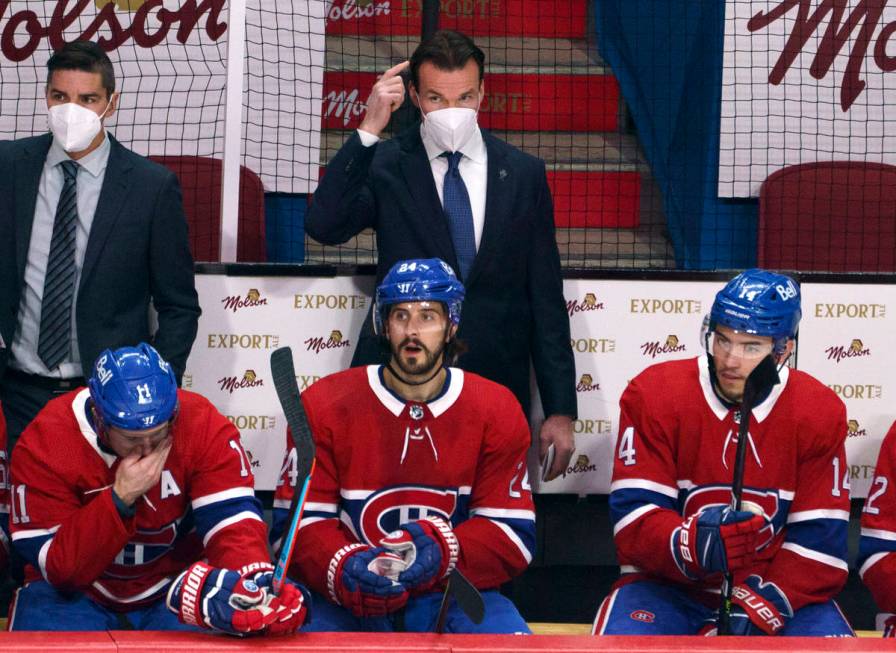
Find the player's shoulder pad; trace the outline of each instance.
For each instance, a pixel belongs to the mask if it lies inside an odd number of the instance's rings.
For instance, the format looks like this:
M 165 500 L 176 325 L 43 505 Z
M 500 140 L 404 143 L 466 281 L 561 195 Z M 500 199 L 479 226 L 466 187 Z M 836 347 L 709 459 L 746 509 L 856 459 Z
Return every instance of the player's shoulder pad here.
M 789 369 L 788 389 L 792 391 L 794 405 L 802 412 L 797 422 L 805 428 L 801 429 L 809 440 L 805 445 L 810 448 L 823 448 L 830 444 L 845 440 L 847 436 L 847 413 L 845 404 L 833 390 L 809 374 L 799 370 Z

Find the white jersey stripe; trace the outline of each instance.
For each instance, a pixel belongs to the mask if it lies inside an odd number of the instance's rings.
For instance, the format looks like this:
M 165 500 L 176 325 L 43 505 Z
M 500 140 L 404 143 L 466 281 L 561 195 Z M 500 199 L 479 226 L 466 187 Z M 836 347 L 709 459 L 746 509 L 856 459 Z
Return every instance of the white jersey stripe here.
M 255 496 L 253 488 L 247 487 L 236 487 L 215 493 L 192 499 L 191 504 L 194 510 L 207 506 L 214 503 L 226 501 L 230 499 Z
M 338 504 L 333 503 L 315 502 L 310 502 L 306 501 L 304 508 L 305 511 L 310 511 L 332 513 L 334 517 L 338 511 Z
M 117 603 L 133 603 L 150 597 L 164 589 L 171 581 L 172 577 L 166 577 L 142 592 L 135 595 L 126 597 L 118 596 L 112 593 L 107 589 L 98 581 L 92 582 L 92 587 L 105 597 Z
M 623 529 L 634 521 L 638 520 L 644 515 L 654 510 L 659 510 L 659 507 L 654 504 L 647 504 L 630 512 L 621 519 L 619 521 L 614 527 L 614 537 Z
M 53 542 L 53 538 L 49 538 L 42 546 L 38 554 L 38 562 L 39 570 L 44 579 L 49 580 L 47 577 L 46 562 L 50 546 Z
M 56 525 L 48 529 L 36 529 L 16 531 L 11 536 L 13 541 L 18 541 L 28 539 L 35 537 L 40 537 L 53 534 L 59 530 L 60 525 Z
M 790 542 L 787 542 L 782 545 L 782 549 L 788 550 L 802 557 L 848 572 L 848 564 L 842 559 L 807 548 Z
M 817 509 L 811 510 L 795 512 L 789 514 L 787 520 L 787 524 L 820 519 L 833 519 L 845 521 L 849 521 L 849 512 L 842 510 Z
M 611 493 L 617 490 L 632 489 L 641 489 L 659 493 L 674 499 L 678 499 L 678 490 L 677 488 L 643 479 L 628 479 L 624 480 L 611 482 L 610 491 Z
M 868 557 L 868 558 L 864 563 L 859 570 L 860 579 L 861 577 L 864 581 L 864 575 L 868 569 L 888 555 L 893 552 L 878 552 Z
M 874 538 L 892 541 L 896 541 L 896 532 L 887 530 L 877 529 L 861 528 L 861 535 Z
M 207 546 L 212 537 L 221 530 L 238 522 L 246 520 L 252 520 L 264 523 L 262 519 L 255 513 L 251 511 L 244 511 L 220 521 L 212 528 L 208 532 L 203 539 L 203 545 Z
M 470 516 L 477 516 L 489 518 L 521 519 L 531 521 L 535 521 L 535 512 L 528 510 L 503 509 L 482 507 L 483 508 L 476 508 L 470 511 Z
M 505 534 L 518 549 L 528 565 L 530 564 L 533 558 L 532 554 L 512 528 L 506 524 L 492 520 L 488 520 L 502 530 Z

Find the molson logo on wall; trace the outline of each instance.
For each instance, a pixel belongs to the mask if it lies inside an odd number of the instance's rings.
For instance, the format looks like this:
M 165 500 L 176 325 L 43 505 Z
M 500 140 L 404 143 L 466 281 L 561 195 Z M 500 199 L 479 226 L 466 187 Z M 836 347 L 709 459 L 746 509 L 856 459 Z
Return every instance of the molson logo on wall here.
M 853 419 L 849 419 L 847 425 L 848 423 L 848 437 L 859 437 L 866 436 L 867 432 L 865 428 L 860 428 L 858 420 Z
M 337 330 L 333 330 L 327 340 L 322 337 L 314 337 L 306 339 L 304 343 L 308 351 L 312 351 L 317 354 L 324 350 L 346 348 L 351 346 L 351 341 L 343 338 L 341 331 Z
M 603 302 L 597 302 L 596 293 L 588 292 L 581 301 L 577 300 L 567 300 L 567 310 L 571 318 L 577 313 L 601 310 L 605 308 Z
M 647 314 L 697 314 L 702 313 L 702 303 L 700 300 L 688 299 L 680 299 L 632 298 L 630 301 L 630 313 Z
M 669 334 L 664 344 L 661 345 L 659 341 L 646 342 L 641 345 L 642 355 L 654 358 L 659 355 L 665 354 L 676 353 L 686 351 L 686 345 L 680 343 L 678 337 L 673 334 Z
M 608 434 L 612 432 L 612 421 L 608 419 L 578 419 L 573 422 L 574 433 L 579 434 L 588 434 L 595 435 Z
M 844 399 L 882 399 L 882 385 L 870 384 L 828 384 L 828 387 L 832 389 L 837 395 Z
M 320 309 L 341 310 L 366 310 L 369 301 L 368 297 L 364 295 L 326 294 L 296 294 L 294 297 L 294 303 L 293 308 L 299 310 L 303 310 L 307 309 L 312 310 Z
M 600 389 L 600 383 L 594 383 L 591 375 L 586 373 L 582 375 L 577 385 L 576 390 L 578 392 L 585 392 L 596 391 Z
M 596 472 L 597 468 L 596 464 L 592 463 L 587 455 L 583 454 L 579 454 L 574 463 L 569 466 L 563 473 L 564 478 L 568 475 L 580 474 L 592 472 Z
M 886 317 L 886 305 L 882 304 L 849 303 L 845 304 L 841 303 L 816 303 L 814 309 L 814 317 L 819 318 L 842 318 L 865 319 L 880 319 Z
M 255 457 L 253 453 L 250 449 L 243 447 L 250 466 L 252 468 L 260 468 L 261 464 L 261 460 Z
M 227 419 L 233 423 L 239 431 L 248 430 L 268 430 L 276 428 L 276 417 L 268 415 L 226 415 Z
M 242 334 L 213 333 L 208 334 L 207 343 L 209 349 L 259 349 L 264 350 L 277 348 L 279 345 L 280 336 L 275 334 Z
M 866 357 L 871 355 L 870 349 L 866 348 L 860 339 L 853 339 L 849 347 L 839 346 L 830 346 L 824 350 L 827 355 L 829 360 L 833 360 L 838 363 L 847 358 L 851 358 Z
M 267 299 L 262 297 L 258 289 L 253 288 L 248 290 L 244 298 L 238 295 L 224 297 L 221 301 L 225 310 L 231 310 L 235 313 L 240 309 L 260 306 L 268 304 Z
M 220 390 L 229 392 L 231 394 L 237 390 L 262 386 L 264 385 L 263 379 L 258 378 L 254 370 L 248 368 L 241 379 L 235 376 L 225 377 L 218 380 Z

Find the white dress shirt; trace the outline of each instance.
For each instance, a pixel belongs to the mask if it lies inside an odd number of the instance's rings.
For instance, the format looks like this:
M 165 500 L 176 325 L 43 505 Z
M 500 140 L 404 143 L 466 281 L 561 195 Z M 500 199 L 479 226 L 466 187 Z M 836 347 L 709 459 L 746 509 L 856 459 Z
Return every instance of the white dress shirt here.
M 485 216 L 487 181 L 487 152 L 481 132 L 477 126 L 470 138 L 460 149 L 463 155 L 459 164 L 459 170 L 470 199 L 474 225 L 475 243 L 478 252 L 482 236 Z M 427 135 L 426 131 L 421 123 L 421 136 L 429 161 L 440 203 L 444 204 L 443 195 L 444 177 L 448 170 L 448 158 L 440 156 L 443 152 Z M 363 145 L 367 147 L 379 142 L 380 138 L 368 132 L 358 129 L 357 131 Z

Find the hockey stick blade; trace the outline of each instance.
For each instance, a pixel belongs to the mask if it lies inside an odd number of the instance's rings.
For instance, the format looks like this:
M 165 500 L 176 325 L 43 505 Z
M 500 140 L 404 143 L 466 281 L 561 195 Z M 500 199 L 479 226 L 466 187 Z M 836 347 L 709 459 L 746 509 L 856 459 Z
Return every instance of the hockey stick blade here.
M 457 604 L 464 613 L 473 623 L 478 625 L 483 621 L 485 613 L 485 606 L 483 598 L 476 588 L 456 567 L 449 575 L 448 580 L 440 606 L 436 623 L 435 633 L 443 634 L 450 597 L 454 598 Z
M 732 482 L 731 509 L 737 511 L 741 510 L 746 446 L 749 435 L 749 421 L 757 399 L 767 394 L 780 380 L 774 358 L 769 354 L 754 368 L 745 381 L 740 413 L 740 419 Z M 730 635 L 730 622 L 731 600 L 733 588 L 733 576 L 729 573 L 725 573 L 721 587 L 722 599 L 719 610 L 717 628 L 717 635 Z
M 270 362 L 274 385 L 292 435 L 296 456 L 297 486 L 294 491 L 288 528 L 283 537 L 274 572 L 272 587 L 276 595 L 280 592 L 291 560 L 310 482 L 314 468 L 314 442 L 297 386 L 291 349 L 287 346 L 276 350 L 272 353 Z

